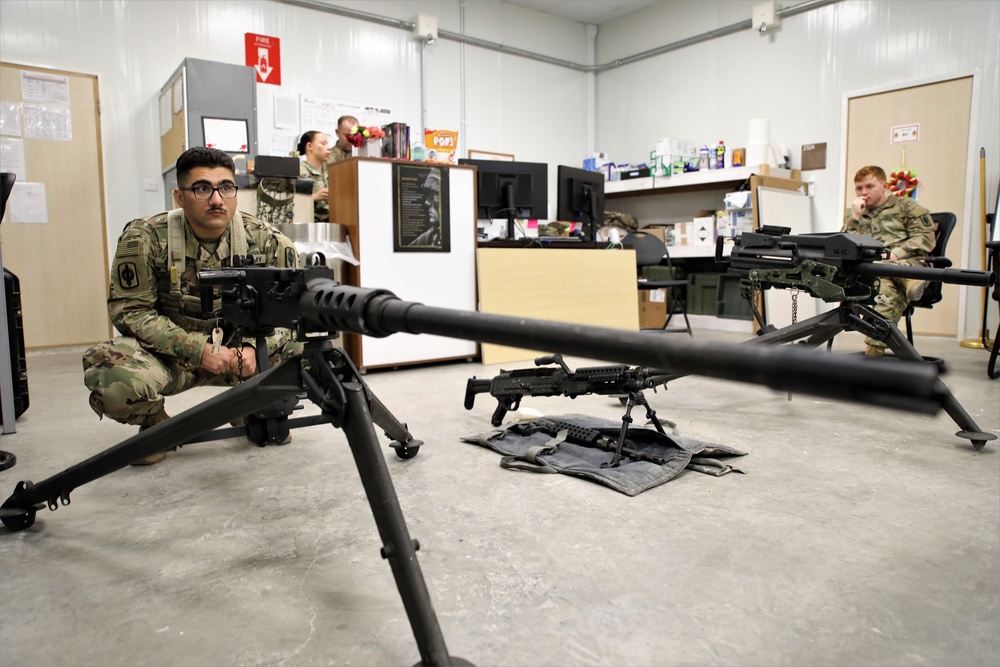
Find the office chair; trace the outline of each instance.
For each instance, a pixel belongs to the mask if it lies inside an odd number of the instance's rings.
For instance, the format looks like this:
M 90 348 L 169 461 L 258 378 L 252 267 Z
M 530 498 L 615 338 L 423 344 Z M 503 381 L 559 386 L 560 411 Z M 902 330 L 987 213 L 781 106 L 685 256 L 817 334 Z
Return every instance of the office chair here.
M 687 279 L 677 279 L 666 245 L 663 241 L 651 234 L 640 230 L 626 235 L 622 240 L 622 246 L 634 249 L 636 254 L 637 272 L 640 276 L 637 285 L 640 290 L 667 289 L 668 312 L 663 326 L 657 329 L 667 332 L 685 332 L 689 335 L 693 336 L 687 313 Z M 668 328 L 674 314 L 682 315 L 685 322 L 684 328 Z M 664 262 L 668 279 L 656 279 L 656 267 L 664 266 Z M 646 278 L 653 275 L 653 279 Z
M 928 268 L 948 268 L 952 266 L 952 261 L 945 256 L 947 244 L 957 222 L 956 216 L 949 212 L 931 213 L 932 219 L 937 223 L 936 238 L 936 245 L 926 259 Z M 906 333 L 908 341 L 913 345 L 912 323 L 911 319 L 915 308 L 925 308 L 929 309 L 942 300 L 942 282 L 930 281 L 927 286 L 922 297 L 918 300 L 909 303 L 903 314 L 906 326 Z
M 15 182 L 16 178 L 15 173 L 4 172 L 0 172 L 0 221 L 2 221 L 6 208 L 6 204 Z M 15 465 L 16 460 L 16 456 L 12 453 L 5 451 L 0 451 L 0 470 L 5 470 Z M 6 313 L 0 313 L 0 326 L 7 327 L 7 320 Z M 2 273 L 2 259 L 0 259 L 0 273 Z M 0 289 L 5 289 L 5 285 L 0 285 Z

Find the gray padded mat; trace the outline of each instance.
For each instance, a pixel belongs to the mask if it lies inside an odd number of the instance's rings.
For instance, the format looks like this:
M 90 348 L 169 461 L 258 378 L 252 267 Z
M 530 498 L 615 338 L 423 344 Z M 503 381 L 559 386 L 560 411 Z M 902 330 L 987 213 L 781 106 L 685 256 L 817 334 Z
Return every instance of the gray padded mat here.
M 652 455 L 665 461 L 661 464 L 624 458 L 617 468 L 602 468 L 600 464 L 612 461 L 612 452 L 568 442 L 561 443 L 553 453 L 538 455 L 532 459 L 541 466 L 534 466 L 526 461 L 521 465 L 508 465 L 504 467 L 528 470 L 535 468 L 539 472 L 555 472 L 578 476 L 605 485 L 629 496 L 633 496 L 667 482 L 686 468 L 694 457 L 720 457 L 743 456 L 747 453 L 728 446 L 694 440 L 676 435 L 662 435 L 654 430 L 642 428 L 630 428 L 627 433 L 625 446 Z M 504 455 L 504 461 L 522 461 L 532 448 L 544 447 L 554 436 L 543 432 L 521 435 L 499 427 L 479 434 L 460 438 L 465 442 L 486 446 Z M 561 421 L 596 430 L 616 440 L 622 423 L 575 413 L 542 418 Z M 729 470 L 720 470 L 716 475 L 723 474 Z

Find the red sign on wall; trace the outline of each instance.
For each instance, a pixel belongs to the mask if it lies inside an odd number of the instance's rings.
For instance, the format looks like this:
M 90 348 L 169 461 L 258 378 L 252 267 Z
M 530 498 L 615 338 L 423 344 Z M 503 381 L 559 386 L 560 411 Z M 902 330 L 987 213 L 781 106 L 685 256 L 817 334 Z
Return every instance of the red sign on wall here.
M 250 33 L 245 33 L 246 65 L 254 67 L 256 74 L 256 82 L 261 83 L 280 85 L 281 81 L 280 56 L 280 38 Z

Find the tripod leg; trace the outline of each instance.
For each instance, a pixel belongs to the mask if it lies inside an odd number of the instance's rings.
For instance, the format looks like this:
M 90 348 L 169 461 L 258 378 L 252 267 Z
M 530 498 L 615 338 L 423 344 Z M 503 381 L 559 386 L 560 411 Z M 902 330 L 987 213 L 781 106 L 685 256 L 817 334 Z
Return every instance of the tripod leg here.
M 987 441 L 996 439 L 996 435 L 982 431 L 976 423 L 954 396 L 942 380 L 938 379 L 936 385 L 937 392 L 944 398 L 943 407 L 948 414 L 962 430 L 955 434 L 959 437 L 970 440 L 975 450 L 981 450 Z M 904 360 L 925 362 L 923 358 L 895 324 L 890 322 L 889 332 L 886 343 L 897 357 Z
M 21 530 L 32 525 L 36 510 L 45 505 L 54 511 L 60 504 L 69 505 L 71 491 L 145 457 L 186 443 L 209 430 L 249 411 L 260 409 L 284 397 L 296 394 L 301 388 L 299 358 L 292 358 L 276 367 L 126 440 L 71 467 L 35 485 L 30 482 L 20 482 L 14 492 L 3 504 L 0 519 L 9 530 Z
M 388 560 L 411 625 L 423 665 L 450 665 L 451 661 L 416 556 L 417 543 L 410 538 L 373 425 L 364 386 L 357 381 L 343 382 L 346 401 L 343 428 L 349 443 L 383 544 L 382 556 Z

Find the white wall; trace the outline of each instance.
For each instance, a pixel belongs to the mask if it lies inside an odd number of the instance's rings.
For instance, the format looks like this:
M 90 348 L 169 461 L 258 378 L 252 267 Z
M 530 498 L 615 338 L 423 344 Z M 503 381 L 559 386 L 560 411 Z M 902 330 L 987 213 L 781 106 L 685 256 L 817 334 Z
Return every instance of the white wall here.
M 97 75 L 102 107 L 101 131 L 105 170 L 109 249 L 128 220 L 155 213 L 163 209 L 157 98 L 160 88 L 186 57 L 244 65 L 244 32 L 263 34 L 281 38 L 282 86 L 257 84 L 259 150 L 266 152 L 273 129 L 273 95 L 296 96 L 302 93 L 374 104 L 392 109 L 394 118 L 420 129 L 420 47 L 405 30 L 272 1 L 205 0 L 163 1 L 1 0 L 0 60 Z M 585 75 L 568 69 L 439 39 L 427 47 L 426 118 L 429 128 L 465 130 L 460 137 L 461 157 L 467 148 L 512 153 L 520 160 L 550 162 L 550 201 L 555 201 L 555 164 L 579 164 L 585 149 Z M 581 61 L 586 51 L 585 26 L 493 0 L 403 0 L 329 3 L 407 21 L 420 12 L 437 18 L 440 29 L 461 33 L 464 18 L 465 34 L 570 61 Z M 143 183 L 149 178 L 159 185 L 156 192 L 144 192 Z M 465 53 L 465 80 L 460 76 L 463 49 Z
M 817 231 L 837 230 L 843 209 L 841 196 L 844 98 L 849 93 L 978 70 L 979 94 L 973 145 L 986 147 L 988 207 L 995 201 L 1000 165 L 1000 6 L 996 0 L 952 0 L 948 2 L 890 0 L 847 0 L 783 19 L 781 28 L 763 36 L 748 30 L 607 71 L 597 76 L 597 150 L 610 152 L 615 161 L 645 162 L 657 137 L 668 136 L 712 144 L 724 139 L 729 146 L 745 146 L 750 118 L 770 118 L 773 139 L 791 149 L 794 168 L 799 166 L 801 144 L 827 142 L 827 169 L 803 174 L 817 183 L 813 214 Z M 599 27 L 597 39 L 597 64 L 604 63 L 748 19 L 757 0 L 678 0 L 665 2 Z M 979 268 L 980 233 L 978 147 L 973 175 L 968 184 L 973 207 L 966 224 L 966 236 L 975 268 Z M 976 336 L 980 327 L 982 289 L 967 290 L 965 336 Z

